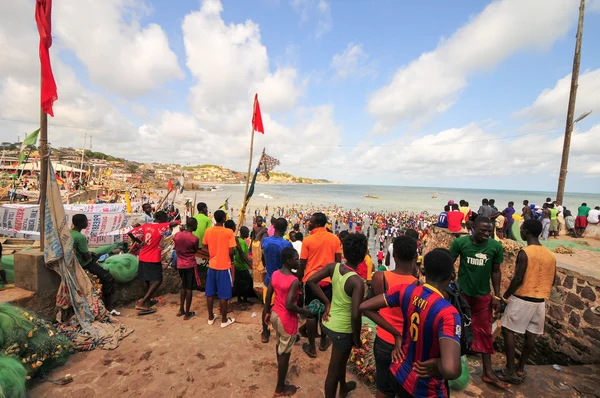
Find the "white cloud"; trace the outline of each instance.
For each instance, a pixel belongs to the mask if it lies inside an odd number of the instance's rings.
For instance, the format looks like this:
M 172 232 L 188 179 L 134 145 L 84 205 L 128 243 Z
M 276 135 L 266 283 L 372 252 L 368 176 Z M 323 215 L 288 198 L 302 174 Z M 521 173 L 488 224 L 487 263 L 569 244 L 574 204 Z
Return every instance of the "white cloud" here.
M 500 0 L 492 3 L 468 23 L 456 31 L 450 38 L 442 40 L 435 50 L 423 54 L 417 59 L 397 70 L 390 83 L 373 93 L 368 100 L 368 112 L 377 119 L 373 133 L 387 133 L 400 122 L 405 121 L 420 123 L 439 113 L 443 113 L 455 103 L 461 92 L 468 84 L 468 77 L 475 71 L 491 69 L 516 52 L 531 49 L 543 49 L 548 47 L 558 38 L 564 35 L 576 20 L 577 8 L 571 0 Z
M 571 79 L 571 74 L 568 75 L 558 80 L 554 87 L 546 89 L 538 96 L 531 106 L 525 108 L 515 113 L 516 117 L 529 119 L 538 122 L 551 122 L 559 120 L 563 123 L 566 118 L 567 107 L 570 89 Z M 577 117 L 582 113 L 590 110 L 600 113 L 600 69 L 590 71 L 586 71 L 579 76 L 575 112 L 575 117 Z
M 4 8 L 5 1 L 0 8 L 0 44 L 4 50 L 0 52 L 0 118 L 15 120 L 19 122 L 3 121 L 0 133 L 3 140 L 13 141 L 17 133 L 30 132 L 36 129 L 39 118 L 39 60 L 37 51 L 39 40 L 32 14 L 33 3 L 23 2 L 11 3 L 10 8 Z M 81 85 L 70 67 L 64 64 L 56 54 L 56 43 L 51 49 L 51 57 L 55 78 L 57 82 L 59 99 L 54 105 L 55 118 L 49 119 L 49 140 L 53 145 L 80 146 L 83 142 L 84 131 L 95 135 L 94 145 L 115 154 L 126 152 L 124 148 L 135 141 L 135 126 L 109 101 L 101 95 L 88 90 Z M 122 146 L 111 144 L 118 140 Z
M 352 76 L 359 77 L 365 76 L 374 73 L 373 65 L 368 63 L 367 61 L 369 57 L 364 50 L 362 44 L 349 43 L 343 52 L 335 54 L 332 58 L 331 67 L 335 72 L 335 77 L 341 79 L 347 78 Z
M 505 139 L 500 135 L 488 133 L 478 124 L 472 123 L 462 127 L 449 129 L 412 140 L 407 140 L 403 137 L 387 141 L 380 145 L 375 145 L 367 141 L 358 144 L 350 155 L 350 159 L 357 159 L 360 167 L 367 173 L 376 171 L 381 174 L 390 176 L 395 181 L 413 181 L 422 182 L 446 179 L 450 182 L 457 178 L 519 176 L 525 171 L 532 177 L 541 174 L 557 175 L 562 148 L 562 136 L 553 135 L 529 135 L 515 138 Z M 600 177 L 600 160 L 596 155 L 600 149 L 600 142 L 597 138 L 600 133 L 600 123 L 585 132 L 575 131 L 573 135 L 570 155 L 569 172 Z M 394 153 L 393 161 L 387 161 L 390 151 Z
M 305 23 L 310 20 L 314 20 L 316 24 L 315 35 L 318 39 L 331 30 L 332 26 L 331 6 L 326 0 L 291 0 L 291 4 L 294 9 L 300 16 L 301 22 Z
M 54 2 L 53 13 L 53 34 L 57 36 L 55 43 L 73 51 L 76 56 L 86 67 L 92 82 L 106 90 L 127 97 L 131 97 L 145 93 L 172 79 L 180 79 L 185 76 L 179 67 L 177 57 L 170 48 L 166 34 L 159 25 L 153 23 L 142 27 L 138 15 L 148 13 L 145 3 L 133 0 L 78 0 L 77 2 L 69 1 Z
M 269 67 L 269 59 L 266 47 L 261 43 L 259 26 L 250 20 L 237 24 L 227 24 L 221 19 L 222 6 L 219 0 L 204 0 L 200 10 L 186 15 L 182 26 L 187 57 L 187 65 L 198 84 L 190 89 L 189 105 L 192 112 L 207 130 L 220 131 L 224 134 L 239 135 L 246 134 L 251 120 L 253 93 L 258 92 L 262 110 L 267 113 L 287 111 L 295 106 L 302 89 L 296 85 L 297 71 L 291 67 L 278 68 L 272 72 Z

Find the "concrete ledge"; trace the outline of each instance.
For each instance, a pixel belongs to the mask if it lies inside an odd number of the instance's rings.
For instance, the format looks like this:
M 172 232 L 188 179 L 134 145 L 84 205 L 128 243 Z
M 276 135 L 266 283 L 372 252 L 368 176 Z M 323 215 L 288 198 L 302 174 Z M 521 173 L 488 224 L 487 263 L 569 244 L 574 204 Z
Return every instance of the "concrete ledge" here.
M 14 272 L 15 276 L 15 286 L 27 290 L 37 293 L 52 291 L 56 292 L 60 284 L 61 280 L 60 276 L 55 272 L 47 268 L 45 265 L 43 253 L 38 249 L 25 250 L 15 253 L 14 258 L 15 268 Z

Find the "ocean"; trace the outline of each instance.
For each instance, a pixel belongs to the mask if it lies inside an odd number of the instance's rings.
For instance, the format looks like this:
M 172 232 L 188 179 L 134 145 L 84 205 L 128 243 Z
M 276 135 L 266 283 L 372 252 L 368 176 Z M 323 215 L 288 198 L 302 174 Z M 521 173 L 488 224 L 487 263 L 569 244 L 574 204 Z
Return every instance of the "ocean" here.
M 321 184 L 317 185 L 299 184 L 257 184 L 247 214 L 252 214 L 256 208 L 263 209 L 268 205 L 271 215 L 273 207 L 282 206 L 288 207 L 294 204 L 315 207 L 327 207 L 335 205 L 350 209 L 359 209 L 365 211 L 426 211 L 434 215 L 443 210 L 444 205 L 450 200 L 458 201 L 463 199 L 469 202 L 471 208 L 477 210 L 483 198 L 494 199 L 499 210 L 505 208 L 509 201 L 513 201 L 518 213 L 522 205 L 522 201 L 526 199 L 535 204 L 542 205 L 547 197 L 555 199 L 555 192 L 465 189 L 455 188 L 409 187 L 371 185 L 349 185 Z M 206 202 L 211 212 L 215 210 L 229 197 L 229 208 L 239 209 L 242 203 L 245 185 L 224 185 L 216 185 L 217 191 L 197 191 L 197 202 Z M 564 204 L 573 211 L 585 201 L 591 208 L 600 205 L 600 194 L 578 193 L 565 193 Z M 190 198 L 193 202 L 194 191 L 185 191 L 180 197 Z M 365 198 L 366 195 L 378 196 L 378 199 Z

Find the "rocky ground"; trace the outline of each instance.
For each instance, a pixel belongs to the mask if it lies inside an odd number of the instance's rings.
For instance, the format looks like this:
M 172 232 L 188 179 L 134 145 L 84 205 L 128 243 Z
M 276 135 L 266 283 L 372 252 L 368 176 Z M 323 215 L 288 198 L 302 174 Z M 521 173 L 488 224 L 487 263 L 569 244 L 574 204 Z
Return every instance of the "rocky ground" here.
M 225 329 L 221 329 L 218 322 L 211 326 L 207 325 L 206 304 L 202 293 L 198 293 L 192 306 L 198 315 L 187 322 L 176 316 L 178 295 L 167 295 L 155 314 L 138 316 L 132 305 L 122 310 L 121 321 L 136 331 L 124 340 L 119 348 L 113 351 L 97 350 L 74 355 L 65 366 L 51 372 L 48 378 L 56 380 L 67 374 L 73 375 L 73 382 L 63 387 L 47 382 L 33 381 L 30 393 L 31 397 L 185 397 L 200 396 L 207 393 L 215 397 L 271 397 L 274 389 L 276 374 L 274 343 L 264 344 L 260 343 L 260 305 L 235 306 L 233 313 L 237 323 Z M 470 359 L 472 384 L 464 391 L 452 395 L 456 397 L 548 397 L 592 397 L 600 391 L 600 366 L 582 366 L 565 368 L 557 372 L 550 366 L 528 367 L 529 376 L 524 384 L 513 388 L 506 394 L 482 385 L 480 378 L 481 370 L 480 363 L 475 357 Z M 330 353 L 322 353 L 314 360 L 305 356 L 297 344 L 292 354 L 289 381 L 302 387 L 297 397 L 323 397 L 323 386 Z M 360 382 L 352 397 L 373 397 L 372 389 Z M 348 374 L 349 379 L 356 380 L 354 375 Z M 499 365 L 503 358 L 498 356 Z

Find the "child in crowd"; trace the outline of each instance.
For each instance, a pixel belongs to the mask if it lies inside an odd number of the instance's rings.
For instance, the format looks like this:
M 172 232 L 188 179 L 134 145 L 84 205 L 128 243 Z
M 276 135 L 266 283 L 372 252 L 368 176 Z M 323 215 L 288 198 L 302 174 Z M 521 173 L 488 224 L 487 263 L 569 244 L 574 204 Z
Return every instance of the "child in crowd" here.
M 292 347 L 295 344 L 298 330 L 298 313 L 312 319 L 312 314 L 308 309 L 302 308 L 297 305 L 299 294 L 299 281 L 296 274 L 299 264 L 299 256 L 297 251 L 290 247 L 284 247 L 281 252 L 282 268 L 274 272 L 266 294 L 265 307 L 265 323 L 271 324 L 276 334 L 276 351 L 278 367 L 277 378 L 277 383 L 274 395 L 278 397 L 283 396 L 290 396 L 296 393 L 299 387 L 285 384 Z M 273 295 L 275 298 L 273 306 L 271 306 Z
M 384 254 L 381 248 L 380 249 L 377 254 L 378 264 L 378 266 L 381 266 L 383 264 Z

